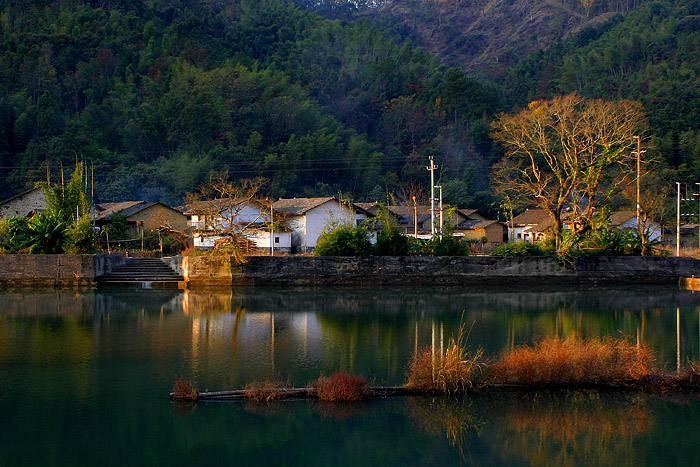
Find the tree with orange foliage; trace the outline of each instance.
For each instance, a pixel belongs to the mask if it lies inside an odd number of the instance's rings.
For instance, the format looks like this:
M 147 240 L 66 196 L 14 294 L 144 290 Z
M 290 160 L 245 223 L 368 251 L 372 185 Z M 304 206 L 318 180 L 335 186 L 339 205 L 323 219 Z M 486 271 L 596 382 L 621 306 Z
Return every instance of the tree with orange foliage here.
M 576 94 L 570 94 L 547 101 L 535 101 L 517 114 L 499 114 L 493 123 L 493 137 L 502 143 L 505 149 L 505 157 L 493 167 L 493 181 L 497 191 L 519 201 L 523 205 L 533 205 L 549 213 L 557 251 L 563 253 L 576 244 L 591 227 L 595 215 L 615 194 L 636 177 L 636 155 L 630 154 L 636 145 L 635 135 L 644 134 L 645 120 L 641 104 L 629 100 L 611 101 L 587 99 Z M 563 243 L 565 220 L 570 234 Z

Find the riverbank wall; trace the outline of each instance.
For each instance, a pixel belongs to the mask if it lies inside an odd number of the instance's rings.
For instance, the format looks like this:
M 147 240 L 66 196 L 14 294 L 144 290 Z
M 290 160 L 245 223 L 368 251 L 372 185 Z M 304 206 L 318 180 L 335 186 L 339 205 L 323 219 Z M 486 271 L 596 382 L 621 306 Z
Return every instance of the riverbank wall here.
M 126 259 L 123 255 L 70 255 L 60 254 L 38 255 L 14 254 L 2 254 L 0 258 L 0 285 L 11 286 L 90 286 L 95 285 L 96 278 L 105 274 L 125 263 Z
M 246 263 L 240 265 L 232 261 L 202 256 L 182 258 L 180 262 L 185 282 L 190 288 L 202 286 L 228 286 L 249 285 L 282 286 L 289 285 L 312 286 L 445 285 L 510 285 L 527 286 L 579 284 L 603 285 L 608 284 L 678 284 L 681 278 L 700 277 L 700 260 L 682 257 L 602 257 L 580 258 L 569 264 L 562 264 L 549 257 L 315 257 L 299 256 L 277 257 L 248 257 Z
M 190 288 L 248 286 L 321 286 L 444 285 L 498 285 L 532 287 L 547 285 L 589 284 L 594 285 L 618 284 L 688 284 L 697 282 L 700 277 L 700 260 L 686 257 L 604 257 L 580 258 L 569 264 L 561 264 L 551 257 L 322 257 L 296 256 L 270 257 L 257 256 L 248 258 L 244 264 L 237 264 L 232 258 L 205 256 L 175 256 L 163 260 L 184 277 L 183 286 Z M 95 286 L 96 279 L 125 263 L 127 259 L 121 255 L 0 255 L 0 285 L 19 286 Z

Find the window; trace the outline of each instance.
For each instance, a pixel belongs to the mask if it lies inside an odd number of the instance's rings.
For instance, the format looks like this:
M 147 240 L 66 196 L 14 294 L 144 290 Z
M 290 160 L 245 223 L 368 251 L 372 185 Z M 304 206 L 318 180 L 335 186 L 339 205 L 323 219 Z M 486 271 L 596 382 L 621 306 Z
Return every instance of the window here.
M 280 242 L 280 238 L 276 236 L 275 237 L 275 241 L 273 241 L 277 244 L 281 243 Z

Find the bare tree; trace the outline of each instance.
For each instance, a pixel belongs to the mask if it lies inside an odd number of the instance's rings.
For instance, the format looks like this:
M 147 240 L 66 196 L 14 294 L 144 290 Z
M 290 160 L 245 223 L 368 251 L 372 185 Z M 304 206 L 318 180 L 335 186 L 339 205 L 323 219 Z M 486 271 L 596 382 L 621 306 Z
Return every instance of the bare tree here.
M 633 166 L 637 158 L 630 153 L 636 142 L 634 136 L 644 131 L 645 123 L 640 103 L 624 100 L 614 102 L 586 99 L 574 93 L 548 101 L 535 101 L 522 111 L 514 115 L 500 114 L 493 123 L 493 137 L 503 143 L 507 154 L 494 167 L 493 179 L 497 191 L 529 205 L 534 205 L 548 212 L 551 219 L 557 250 L 563 252 L 572 246 L 580 236 L 591 228 L 591 222 L 598 208 L 604 205 L 637 174 Z M 563 244 L 564 214 L 566 208 L 567 223 L 572 234 L 572 243 Z
M 227 171 L 212 175 L 207 183 L 201 184 L 196 192 L 186 194 L 185 199 L 188 212 L 198 217 L 197 228 L 205 232 L 210 232 L 235 239 L 241 236 L 254 225 L 270 221 L 266 215 L 269 211 L 271 203 L 260 199 L 261 191 L 267 182 L 264 178 L 244 179 L 236 183 L 230 182 Z
M 670 197 L 672 187 L 670 183 L 659 175 L 661 171 L 658 167 L 651 166 L 644 169 L 640 182 L 641 186 L 639 201 L 640 214 L 637 226 L 637 232 L 641 245 L 641 254 L 645 255 L 649 254 L 649 239 L 652 229 L 650 226 L 652 221 L 657 223 L 661 226 L 668 225 L 671 220 L 668 214 L 674 212 L 675 208 L 673 205 L 675 200 Z M 635 184 L 630 184 L 622 191 L 621 196 L 629 202 L 636 204 L 636 188 Z

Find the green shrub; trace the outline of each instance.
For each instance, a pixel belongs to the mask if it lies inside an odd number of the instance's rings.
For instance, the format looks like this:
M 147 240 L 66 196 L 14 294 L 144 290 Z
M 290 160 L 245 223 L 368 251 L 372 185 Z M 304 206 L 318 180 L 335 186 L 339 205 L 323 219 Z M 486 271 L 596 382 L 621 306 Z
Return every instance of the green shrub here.
M 70 226 L 67 231 L 67 235 L 65 247 L 65 252 L 69 254 L 79 254 L 92 253 L 94 250 L 94 242 L 95 238 L 92 220 L 91 220 L 89 216 L 82 216 L 79 220 Z
M 25 247 L 22 242 L 28 228 L 28 219 L 23 217 L 13 217 L 0 220 L 0 252 L 10 254 L 18 253 L 21 249 Z
M 369 239 L 369 233 L 367 228 L 360 226 L 354 227 L 350 225 L 344 225 L 321 234 L 314 252 L 314 256 L 366 256 L 372 254 L 372 246 Z
M 430 256 L 468 256 L 470 253 L 470 247 L 471 241 L 458 238 L 451 235 L 443 235 L 442 237 L 434 236 L 423 244 L 420 250 L 420 254 Z
M 51 210 L 47 210 L 35 214 L 29 222 L 25 231 L 19 234 L 20 244 L 25 247 L 29 247 L 29 254 L 58 254 L 62 253 L 66 239 L 67 226 L 57 212 Z
M 540 245 L 536 243 L 521 241 L 517 242 L 507 243 L 501 246 L 495 246 L 491 253 L 491 256 L 498 256 L 502 257 L 513 256 L 544 256 L 546 253 Z
M 374 246 L 374 253 L 379 256 L 406 256 L 410 254 L 412 249 L 411 239 L 399 231 L 395 226 L 391 226 L 379 232 L 376 243 Z

